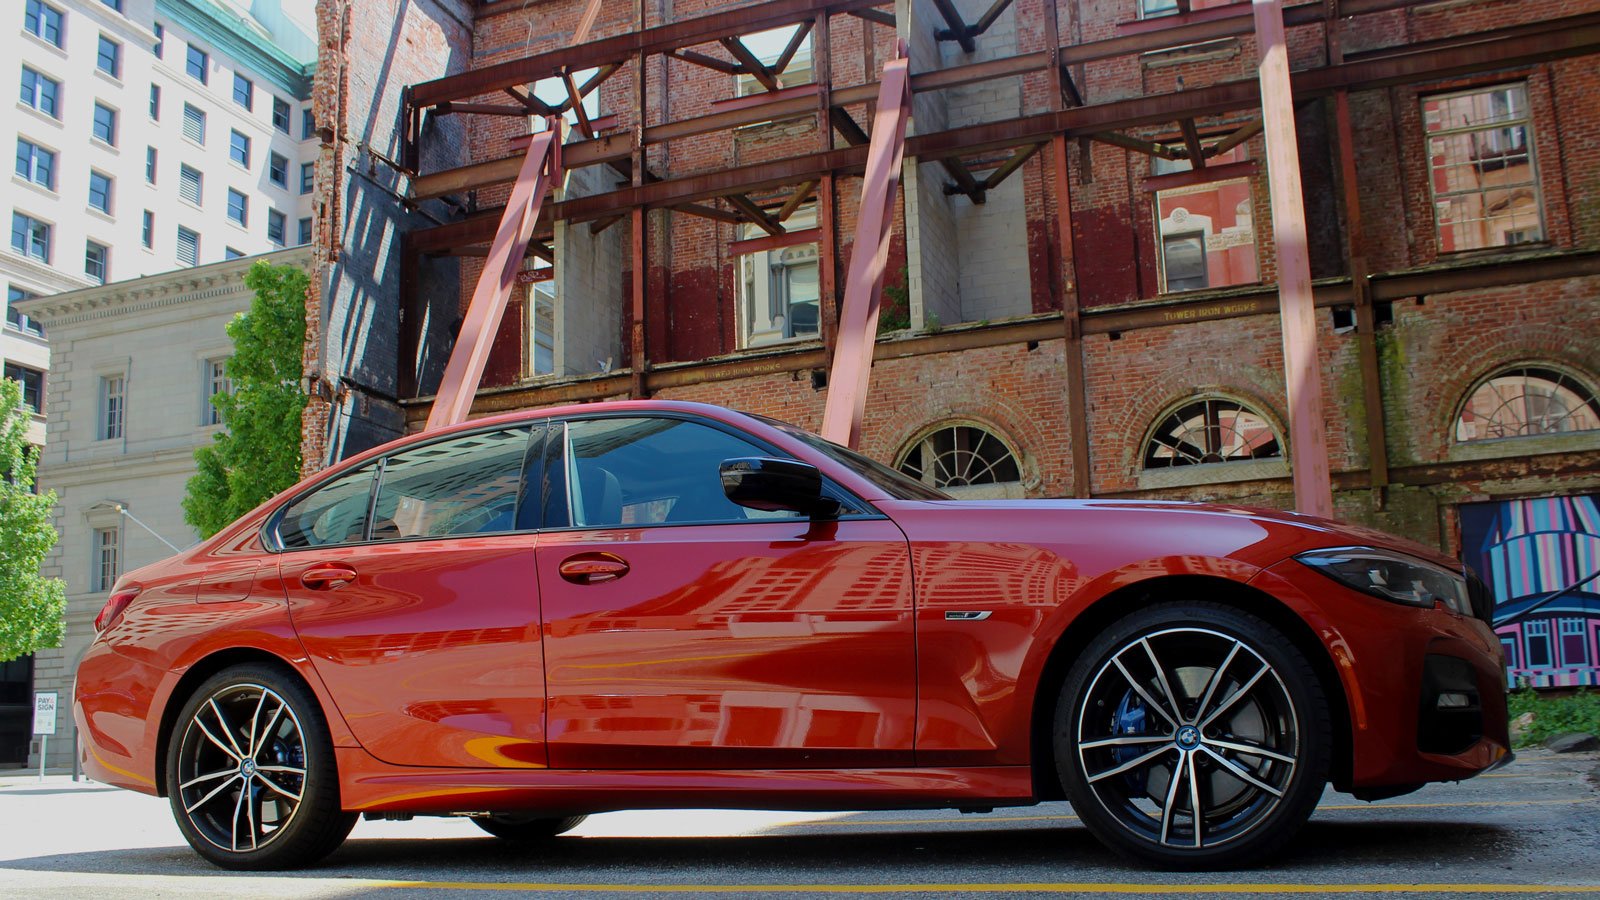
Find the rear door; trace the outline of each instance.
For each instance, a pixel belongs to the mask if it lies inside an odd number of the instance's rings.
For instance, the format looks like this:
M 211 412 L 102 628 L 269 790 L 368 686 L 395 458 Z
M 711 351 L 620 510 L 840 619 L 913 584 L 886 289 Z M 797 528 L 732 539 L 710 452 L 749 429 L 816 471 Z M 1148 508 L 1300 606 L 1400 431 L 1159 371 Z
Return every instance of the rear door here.
M 904 766 L 912 764 L 915 688 L 911 571 L 906 540 L 894 523 L 833 485 L 828 489 L 851 507 L 838 521 L 811 521 L 792 513 L 763 513 L 734 505 L 722 494 L 718 464 L 727 457 L 779 455 L 751 438 L 707 421 L 668 416 L 623 415 L 582 418 L 551 424 L 543 485 L 545 522 L 536 554 L 545 614 L 549 764 L 561 768 L 766 768 Z
M 545 765 L 543 673 L 537 581 L 533 574 L 537 514 L 532 509 L 519 520 L 520 499 L 543 427 L 522 425 L 488 430 L 412 446 L 328 484 L 291 505 L 275 527 L 286 548 L 279 561 L 295 628 L 352 731 L 368 751 L 385 762 L 412 766 L 539 767 Z

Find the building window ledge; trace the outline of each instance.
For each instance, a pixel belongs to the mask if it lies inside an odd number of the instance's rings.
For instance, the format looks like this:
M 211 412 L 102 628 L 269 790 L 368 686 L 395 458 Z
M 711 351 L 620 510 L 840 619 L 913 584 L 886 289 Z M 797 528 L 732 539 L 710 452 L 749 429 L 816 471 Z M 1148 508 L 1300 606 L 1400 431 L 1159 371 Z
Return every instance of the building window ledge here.
M 18 110 L 24 113 L 32 116 L 43 122 L 48 123 L 57 127 L 62 127 L 63 123 L 60 118 L 53 116 L 19 100 L 15 105 Z
M 1465 441 L 1452 441 L 1447 454 L 1448 461 L 1470 461 L 1503 458 L 1523 458 L 1544 454 L 1591 452 L 1600 450 L 1600 430 L 1546 435 L 1532 435 Z
M 1270 459 L 1238 462 L 1229 462 L 1140 470 L 1137 487 L 1141 490 L 1255 481 L 1289 477 L 1290 469 L 1286 459 Z
M 24 29 L 21 33 L 29 40 L 39 47 L 44 49 L 56 55 L 63 60 L 69 59 L 66 51 L 63 47 L 59 47 L 47 40 Z

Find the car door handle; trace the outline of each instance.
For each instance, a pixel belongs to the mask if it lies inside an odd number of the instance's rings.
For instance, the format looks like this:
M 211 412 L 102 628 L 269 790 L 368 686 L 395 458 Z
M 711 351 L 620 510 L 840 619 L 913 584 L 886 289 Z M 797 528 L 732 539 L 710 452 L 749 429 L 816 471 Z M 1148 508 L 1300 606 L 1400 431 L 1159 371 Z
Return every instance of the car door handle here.
M 300 580 L 305 587 L 314 590 L 326 590 L 341 587 L 355 580 L 357 572 L 347 566 L 335 564 L 312 566 L 301 573 Z
M 563 579 L 573 584 L 584 585 L 599 584 L 619 579 L 629 572 L 630 567 L 626 560 L 613 554 L 601 552 L 579 554 L 568 558 L 559 565 L 559 573 Z

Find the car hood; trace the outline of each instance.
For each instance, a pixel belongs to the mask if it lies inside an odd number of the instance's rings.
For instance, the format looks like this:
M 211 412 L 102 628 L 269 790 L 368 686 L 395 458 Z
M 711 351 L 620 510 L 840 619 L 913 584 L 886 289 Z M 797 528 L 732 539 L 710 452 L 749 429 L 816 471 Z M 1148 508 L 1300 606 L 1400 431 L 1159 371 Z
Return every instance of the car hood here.
M 1021 525 L 1042 516 L 1050 520 L 1069 515 L 1079 528 L 1094 533 L 1103 522 L 1110 529 L 1121 530 L 1149 525 L 1151 533 L 1195 535 L 1197 542 L 1219 547 L 1215 541 L 1200 538 L 1234 534 L 1240 538 L 1234 551 L 1221 554 L 1265 568 L 1293 554 L 1321 547 L 1354 546 L 1382 547 L 1402 552 L 1455 571 L 1462 571 L 1462 563 L 1429 546 L 1372 528 L 1289 511 L 1229 505 L 1173 501 L 1119 500 L 1004 500 L 956 499 L 936 501 L 897 501 L 892 505 L 903 512 L 918 506 L 935 515 L 961 519 L 1008 520 Z M 1168 553 L 1180 554 L 1197 550 L 1179 539 L 1178 545 L 1164 548 Z M 1035 531 L 1033 540 L 1046 537 Z

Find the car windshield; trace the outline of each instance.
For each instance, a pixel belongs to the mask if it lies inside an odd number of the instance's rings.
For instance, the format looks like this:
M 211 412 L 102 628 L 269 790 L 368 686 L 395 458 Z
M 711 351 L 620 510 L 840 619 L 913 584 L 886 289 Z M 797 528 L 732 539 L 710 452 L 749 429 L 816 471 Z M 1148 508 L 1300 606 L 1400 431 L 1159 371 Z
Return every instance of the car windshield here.
M 950 496 L 885 465 L 803 429 L 767 417 L 751 414 L 753 418 L 758 418 L 801 440 L 869 481 L 897 500 L 950 500 Z

